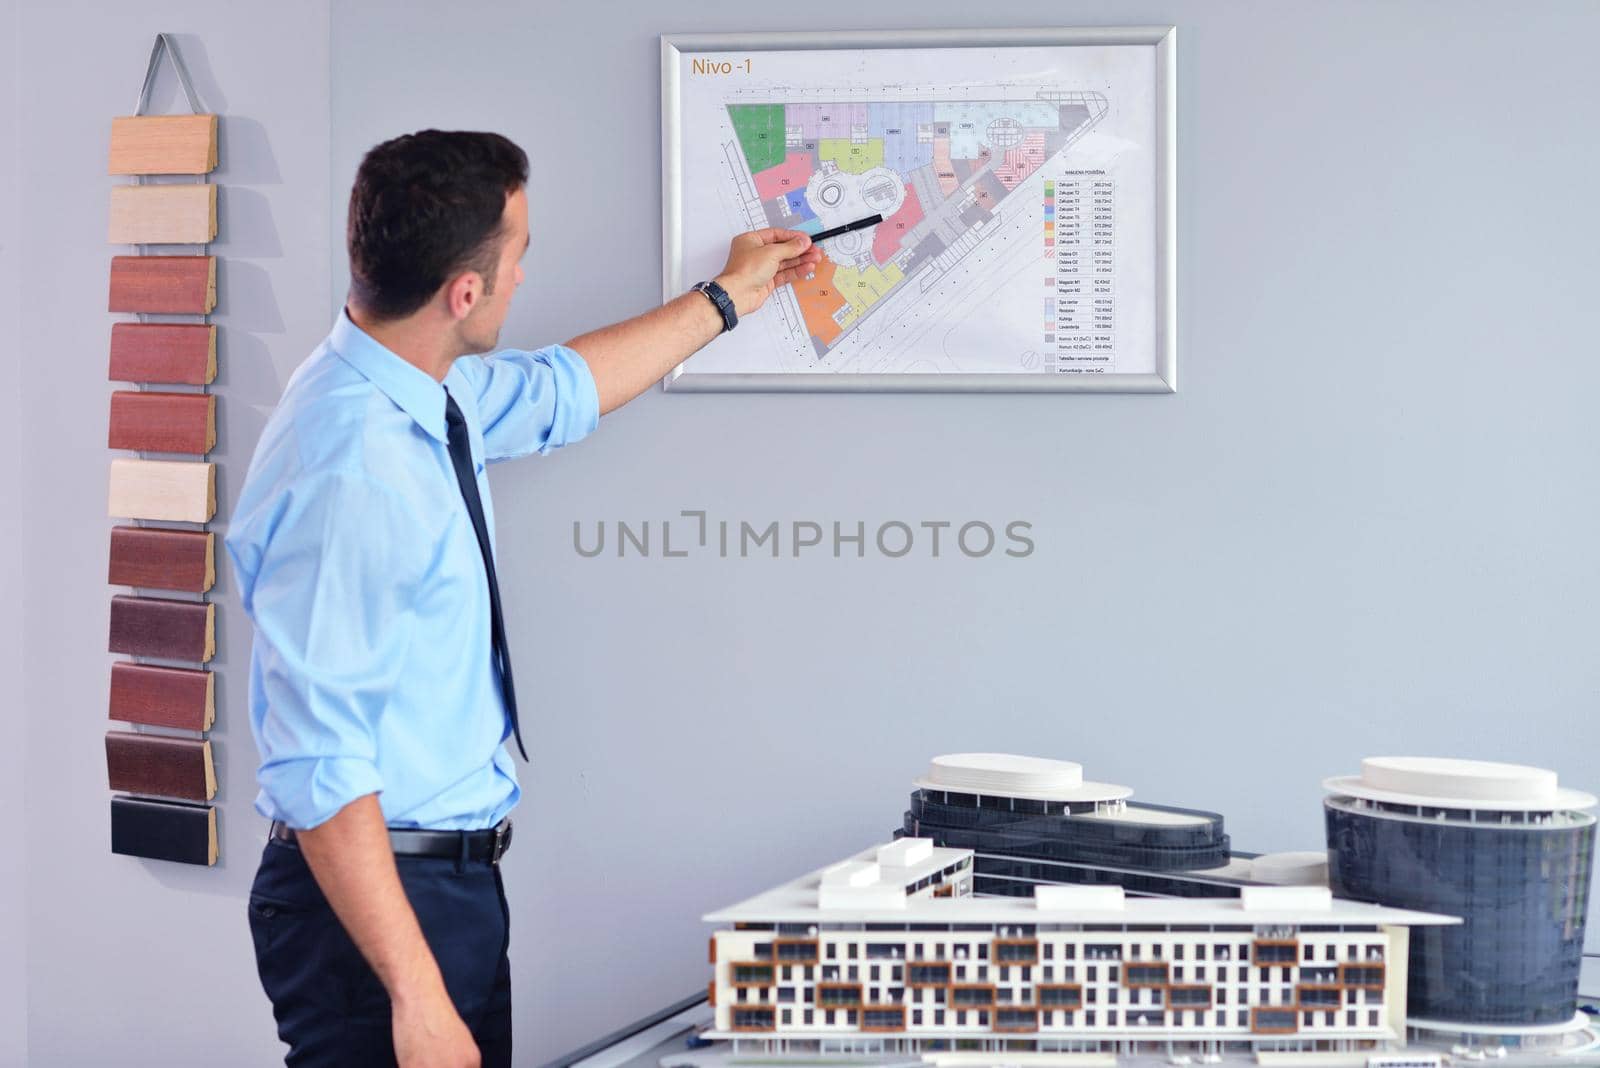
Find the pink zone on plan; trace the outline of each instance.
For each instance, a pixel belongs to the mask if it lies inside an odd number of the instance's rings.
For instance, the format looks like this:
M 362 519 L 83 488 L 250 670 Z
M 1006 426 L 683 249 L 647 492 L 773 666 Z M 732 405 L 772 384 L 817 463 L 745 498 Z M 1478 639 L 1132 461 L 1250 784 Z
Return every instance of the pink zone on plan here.
M 791 152 L 781 164 L 766 169 L 753 175 L 759 198 L 766 201 L 804 190 L 811 175 L 816 168 L 813 154 L 808 152 Z
M 879 264 L 884 264 L 898 251 L 904 236 L 924 217 L 918 196 L 914 187 L 907 185 L 905 189 L 905 198 L 900 207 L 893 215 L 876 225 L 873 246 L 873 258 Z

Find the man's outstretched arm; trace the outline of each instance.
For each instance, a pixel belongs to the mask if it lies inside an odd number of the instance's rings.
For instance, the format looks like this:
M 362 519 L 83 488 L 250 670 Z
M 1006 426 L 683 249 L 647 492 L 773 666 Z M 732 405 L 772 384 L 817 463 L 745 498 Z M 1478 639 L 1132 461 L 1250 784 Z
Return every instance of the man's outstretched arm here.
M 688 292 L 643 315 L 575 337 L 565 344 L 582 355 L 594 378 L 602 415 L 633 399 L 722 332 L 722 320 L 712 302 L 699 292 Z M 821 259 L 821 251 L 813 247 L 808 236 L 799 231 L 773 228 L 738 235 L 731 244 L 727 264 L 715 280 L 727 291 L 740 318 L 758 309 L 777 287 L 807 277 Z

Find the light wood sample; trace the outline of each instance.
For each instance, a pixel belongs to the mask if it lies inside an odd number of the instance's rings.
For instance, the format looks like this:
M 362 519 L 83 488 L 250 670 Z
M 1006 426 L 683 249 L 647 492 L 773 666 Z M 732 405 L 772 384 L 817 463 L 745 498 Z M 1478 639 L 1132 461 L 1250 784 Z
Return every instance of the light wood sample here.
M 114 118 L 112 122 L 108 174 L 117 175 L 167 174 L 205 174 L 218 165 L 218 116 L 209 115 L 129 116 Z
M 215 513 L 215 465 L 208 462 L 140 460 L 117 458 L 111 462 L 108 514 L 113 517 L 202 523 L 210 520 Z
M 183 313 L 204 314 L 214 309 L 216 304 L 216 262 L 213 256 L 114 256 L 111 263 L 108 310 L 114 312 Z
M 178 728 L 201 732 L 210 730 L 215 721 L 215 688 L 213 672 L 116 660 L 112 665 L 109 704 L 109 719 L 133 723 Z
M 206 244 L 217 235 L 217 187 L 209 182 L 160 185 L 119 185 L 111 189 L 108 241 L 114 244 Z
M 207 324 L 134 323 L 120 322 L 112 326 L 108 379 L 132 382 L 202 385 L 211 383 L 216 375 L 216 326 Z
M 111 530 L 108 577 L 109 584 L 142 588 L 165 589 L 202 593 L 210 589 L 215 581 L 215 535 L 209 531 L 178 530 L 148 527 L 117 526 Z
M 108 448 L 155 452 L 205 454 L 214 447 L 216 439 L 215 394 L 153 391 L 114 391 L 111 398 L 108 437 Z

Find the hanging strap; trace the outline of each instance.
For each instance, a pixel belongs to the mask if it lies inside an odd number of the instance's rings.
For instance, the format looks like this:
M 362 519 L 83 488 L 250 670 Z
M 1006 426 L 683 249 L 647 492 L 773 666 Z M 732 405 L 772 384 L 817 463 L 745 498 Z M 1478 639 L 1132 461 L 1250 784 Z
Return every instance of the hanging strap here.
M 136 110 L 134 115 L 143 115 L 149 105 L 149 98 L 163 54 L 167 55 L 182 88 L 192 113 L 197 114 L 205 113 L 200 103 L 175 42 L 170 34 L 160 32 L 156 37 L 147 67 Z

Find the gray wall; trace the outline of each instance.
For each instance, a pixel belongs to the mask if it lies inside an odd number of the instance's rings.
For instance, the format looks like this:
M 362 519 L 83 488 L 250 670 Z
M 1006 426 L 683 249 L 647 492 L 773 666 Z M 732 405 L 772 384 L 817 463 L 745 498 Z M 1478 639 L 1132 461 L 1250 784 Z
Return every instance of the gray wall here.
M 250 628 L 225 567 L 218 578 L 218 724 L 213 735 L 220 781 L 222 863 L 214 870 L 111 856 L 103 749 L 109 669 L 106 486 L 107 347 L 112 319 L 104 309 L 110 248 L 105 240 L 110 179 L 105 174 L 110 118 L 131 112 L 154 33 L 176 32 L 204 104 L 222 113 L 219 273 L 219 529 L 225 524 L 262 426 L 288 374 L 327 328 L 328 19 L 325 4 L 304 0 L 243 7 L 190 0 L 112 4 L 56 1 L 21 6 L 19 28 L 29 43 L 19 51 L 22 208 L 17 230 L 24 252 L 18 346 L 25 386 L 21 428 L 27 442 L 22 576 L 28 625 L 22 645 L 29 777 L 25 812 L 30 1064 L 269 1064 L 278 1050 L 266 1001 L 255 978 L 243 906 L 263 830 L 251 807 L 255 758 L 245 713 Z M 169 72 L 157 87 L 157 111 L 183 107 Z
M 0 852 L 0 1068 L 23 1064 L 26 1040 L 25 857 L 20 849 Z M 6 572 L 4 597 L 0 599 L 0 672 L 6 728 L 15 744 L 0 748 L 0 807 L 11 814 L 22 810 L 28 722 L 22 713 L 22 668 L 23 602 L 14 579 L 15 571 Z M 24 531 L 22 403 L 22 361 L 8 358 L 0 360 L 0 422 L 6 436 L 0 447 L 0 498 L 9 504 L 0 514 L 0 546 L 15 566 Z M 0 195 L 4 213 L 0 225 L 0 323 L 17 323 L 19 258 L 16 238 L 19 210 L 16 194 L 18 169 L 17 110 L 9 106 L 0 111 Z M 7 100 L 15 99 L 21 76 L 16 62 L 15 7 L 8 3 L 0 7 L 0 55 L 5 57 Z
M 35 40 L 72 46 L 19 51 L 21 174 L 21 434 L 38 447 L 23 472 L 28 939 L 31 1063 L 268 1063 L 277 1049 L 250 963 L 242 905 L 262 828 L 250 807 L 253 755 L 243 712 L 249 631 L 227 574 L 220 583 L 224 864 L 207 872 L 108 856 L 101 740 L 106 683 L 104 474 L 104 150 L 107 120 L 128 108 L 153 31 L 182 31 L 206 99 L 224 112 L 222 522 L 261 425 L 288 374 L 326 329 L 343 288 L 341 204 L 360 151 L 390 134 L 428 125 L 501 129 L 531 150 L 534 250 L 506 341 L 537 345 L 649 307 L 659 299 L 658 32 L 749 28 L 1179 23 L 1181 393 L 1170 397 L 646 396 L 567 453 L 494 470 L 502 571 L 533 760 L 510 866 L 521 1059 L 530 1064 L 704 984 L 702 911 L 882 837 L 896 823 L 910 780 L 932 753 L 976 747 L 1065 756 L 1149 799 L 1221 809 L 1242 848 L 1317 847 L 1319 782 L 1373 752 L 1435 752 L 1539 762 L 1594 790 L 1595 623 L 1600 596 L 1591 398 L 1600 382 L 1588 312 L 1600 277 L 1591 178 L 1600 163 L 1587 108 L 1600 89 L 1588 52 L 1600 10 L 1581 3 L 1012 3 L 1001 11 L 931 0 L 899 14 L 835 0 L 794 8 L 740 4 L 475 5 L 464 23 L 434 5 L 295 3 L 235 9 L 171 0 L 151 5 L 26 4 L 19 25 Z M 570 545 L 574 520 L 661 520 L 692 507 L 735 521 L 1031 520 L 1039 548 L 1030 559 L 579 559 Z

